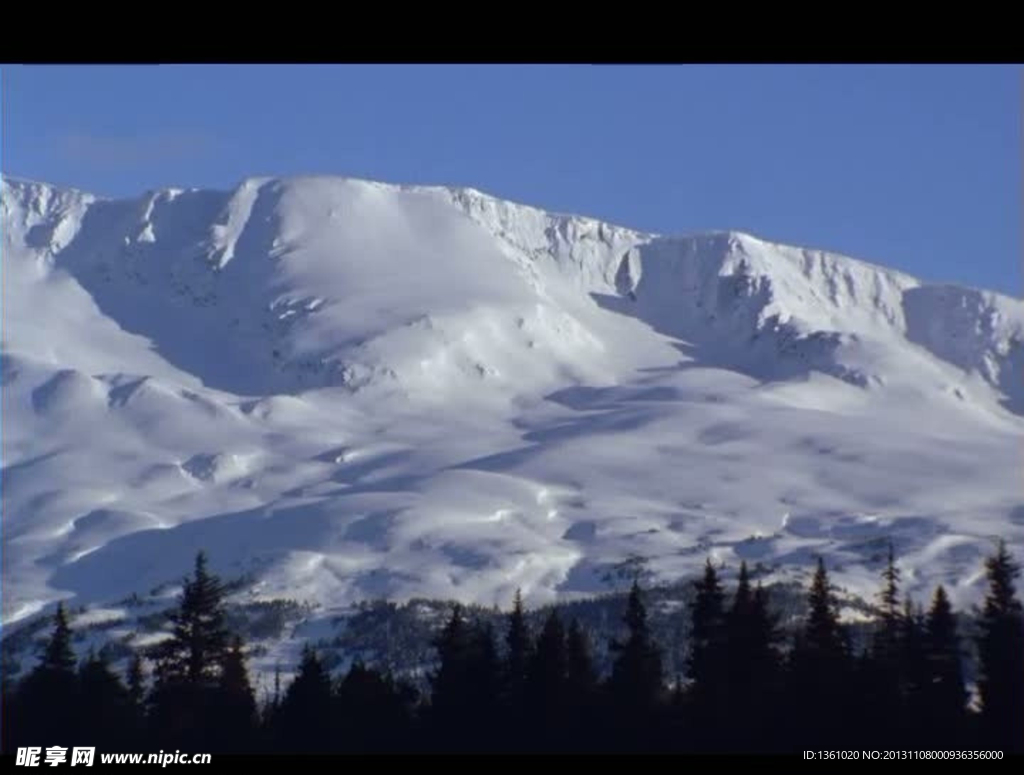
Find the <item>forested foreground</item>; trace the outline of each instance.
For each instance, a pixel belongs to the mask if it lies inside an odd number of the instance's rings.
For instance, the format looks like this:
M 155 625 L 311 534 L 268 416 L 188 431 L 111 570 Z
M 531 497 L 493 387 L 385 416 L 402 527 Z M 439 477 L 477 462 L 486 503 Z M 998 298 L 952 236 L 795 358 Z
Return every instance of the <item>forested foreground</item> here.
M 807 616 L 789 628 L 779 622 L 766 588 L 752 584 L 744 564 L 733 589 L 726 590 L 716 568 L 709 561 L 690 604 L 678 613 L 689 618 L 685 677 L 665 675 L 665 656 L 651 636 L 642 585 L 633 583 L 610 671 L 598 674 L 589 634 L 576 620 L 563 621 L 554 608 L 537 632 L 532 632 L 518 597 L 501 630 L 472 620 L 457 605 L 435 641 L 436 657 L 423 693 L 413 683 L 359 662 L 335 677 L 314 650 L 306 647 L 295 678 L 258 704 L 247 669 L 245 644 L 225 626 L 223 585 L 200 554 L 171 618 L 173 636 L 134 658 L 124 678 L 98 655 L 77 663 L 66 613 L 61 606 L 37 667 L 3 694 L 3 748 L 9 753 L 19 746 L 89 746 L 101 751 L 276 752 L 796 752 L 809 749 L 992 750 L 1021 753 L 1024 746 L 1024 616 L 1014 585 L 1019 569 L 1002 542 L 985 564 L 988 586 L 976 636 L 964 637 L 944 590 L 938 587 L 924 609 L 901 596 L 899 570 L 890 551 L 867 644 L 856 647 L 848 625 L 840 621 L 826 566 L 820 559 L 807 595 Z M 971 703 L 965 675 L 977 675 L 977 697 Z

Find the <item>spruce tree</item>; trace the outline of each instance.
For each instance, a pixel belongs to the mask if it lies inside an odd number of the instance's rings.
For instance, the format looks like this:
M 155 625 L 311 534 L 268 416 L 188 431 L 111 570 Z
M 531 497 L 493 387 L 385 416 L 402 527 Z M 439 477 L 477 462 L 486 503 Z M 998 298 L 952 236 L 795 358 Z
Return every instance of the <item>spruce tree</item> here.
M 566 640 L 566 714 L 564 727 L 567 749 L 574 751 L 595 750 L 594 731 L 601 716 L 599 675 L 596 667 L 590 638 L 578 619 L 573 618 L 570 623 Z
M 850 646 L 847 634 L 840 622 L 829 578 L 823 559 L 819 557 L 808 596 L 808 614 L 803 628 L 798 632 L 790 658 L 790 678 L 787 707 L 782 710 L 790 717 L 800 720 L 788 742 L 789 746 L 818 747 L 838 744 L 842 740 L 849 740 L 851 736 L 847 718 L 851 700 L 850 673 Z
M 772 741 L 769 729 L 773 714 L 772 705 L 778 694 L 778 643 L 780 636 L 776 620 L 769 608 L 767 592 L 759 583 L 755 590 L 751 588 L 747 566 L 743 561 L 740 568 L 736 592 L 726 618 L 725 639 L 719 647 L 719 674 L 711 695 L 720 697 L 714 719 L 718 729 L 728 729 L 728 737 L 717 739 L 718 747 L 733 750 L 764 750 Z M 695 709 L 700 718 L 706 712 L 699 701 Z M 737 716 L 739 707 L 744 711 Z
M 77 733 L 81 725 L 81 716 L 77 709 L 80 697 L 75 655 L 72 646 L 72 633 L 64 606 L 61 601 L 56 608 L 53 629 L 43 648 L 38 663 L 17 688 L 15 697 L 17 712 L 12 732 L 13 742 L 18 746 L 47 746 L 59 739 L 77 739 Z
M 725 676 L 725 643 L 727 634 L 726 625 L 725 596 L 715 568 L 708 558 L 702 579 L 695 584 L 696 592 L 691 611 L 690 650 L 688 661 L 689 677 L 697 694 L 709 694 L 722 690 Z M 752 601 L 744 563 L 741 579 L 742 584 L 736 596 L 741 610 L 734 619 L 738 621 L 739 617 L 749 612 Z
M 570 623 L 567 639 L 567 673 L 568 691 L 575 697 L 589 699 L 597 689 L 598 683 L 598 676 L 594 661 L 592 647 L 586 632 L 575 617 Z
M 507 649 L 504 667 L 505 699 L 506 709 L 510 714 L 510 721 L 513 725 L 521 722 L 521 718 L 525 710 L 525 692 L 528 666 L 531 658 L 532 644 L 523 606 L 521 591 L 516 589 L 513 607 L 509 617 L 506 645 Z
M 833 595 L 832 587 L 823 559 L 819 557 L 808 598 L 808 614 L 801 641 L 801 653 L 813 659 L 815 664 L 841 664 L 849 655 L 849 641 L 846 633 L 839 620 L 838 610 Z
M 937 739 L 952 740 L 954 735 L 960 734 L 964 723 L 967 695 L 963 673 L 961 652 L 956 620 L 944 588 L 940 585 L 936 589 L 928 612 L 925 633 L 925 655 L 929 680 L 925 683 L 924 700 L 930 727 L 935 730 Z
M 198 750 L 207 749 L 216 743 L 213 737 L 215 725 L 213 720 L 217 713 L 217 691 L 229 643 L 229 634 L 225 624 L 224 590 L 219 578 L 208 571 L 206 554 L 200 551 L 196 556 L 193 576 L 183 580 L 183 588 L 178 605 L 166 615 L 171 624 L 171 637 L 152 648 L 149 654 L 155 663 L 155 682 L 151 696 L 151 732 L 157 736 L 156 743 L 160 745 L 187 745 Z
M 891 541 L 888 545 L 887 561 L 882 573 L 882 587 L 878 594 L 879 612 L 872 637 L 870 653 L 860 662 L 861 688 L 858 694 L 862 711 L 858 715 L 865 727 L 869 723 L 879 731 L 871 736 L 881 735 L 880 742 L 886 745 L 894 744 L 900 739 L 906 715 L 903 670 L 905 666 L 903 657 L 904 647 L 902 637 L 910 630 L 900 611 L 900 587 L 901 574 L 895 562 L 894 549 Z
M 235 753 L 246 752 L 252 748 L 257 720 L 257 706 L 255 696 L 246 667 L 242 641 L 240 637 L 235 636 L 225 656 L 219 681 L 218 702 L 220 710 L 218 724 L 220 731 L 220 751 Z
M 568 656 L 565 629 L 556 609 L 552 609 L 542 628 L 529 666 L 527 682 L 527 705 L 530 722 L 529 727 L 541 750 L 554 750 L 562 740 L 565 715 L 569 710 L 567 689 L 568 681 Z
M 332 688 L 330 676 L 316 652 L 307 643 L 303 648 L 297 674 L 286 690 L 277 713 L 274 717 L 274 737 L 278 751 L 294 753 L 328 753 L 333 751 L 337 742 L 332 734 Z
M 900 651 L 900 636 L 903 623 L 901 619 L 899 585 L 901 574 L 895 562 L 893 545 L 890 541 L 888 548 L 887 563 L 882 575 L 884 584 L 880 593 L 880 621 L 874 637 L 873 648 L 873 655 L 880 668 L 891 674 L 895 673 L 897 661 Z M 886 677 L 892 678 L 893 674 Z
M 94 745 L 99 748 L 116 749 L 139 743 L 134 737 L 140 725 L 138 714 L 139 710 L 134 704 L 128 690 L 106 660 L 91 652 L 79 668 L 80 700 L 76 708 L 81 717 L 79 737 L 82 745 Z
M 500 665 L 492 628 L 488 624 L 468 623 L 464 617 L 461 606 L 456 605 L 442 632 L 435 642 L 440 664 L 432 677 L 431 720 L 432 743 L 443 750 L 456 749 L 467 740 L 475 752 L 492 748 L 500 731 L 495 723 L 500 685 Z
M 906 731 L 905 739 L 915 740 L 921 745 L 939 741 L 929 735 L 927 720 L 927 708 L 925 704 L 925 692 L 929 680 L 926 653 L 925 626 L 923 614 L 913 606 L 912 601 L 907 596 L 901 618 L 900 647 L 900 698 L 903 711 L 903 721 L 902 726 Z
M 72 634 L 63 602 L 59 602 L 56 609 L 54 620 L 54 629 L 44 649 L 39 666 L 40 670 L 49 674 L 69 676 L 75 674 L 76 660 L 72 645 Z
M 225 625 L 224 592 L 220 579 L 208 571 L 206 554 L 200 551 L 196 557 L 193 578 L 184 580 L 184 586 L 179 605 L 167 615 L 172 623 L 172 638 L 153 651 L 157 661 L 157 675 L 160 682 L 181 681 L 191 685 L 215 686 L 229 647 L 229 633 Z
M 352 753 L 392 753 L 408 751 L 412 744 L 412 697 L 408 687 L 399 684 L 390 676 L 356 661 L 339 684 L 336 697 L 342 750 Z
M 732 616 L 727 617 L 724 592 L 716 571 L 709 558 L 706 562 L 703 577 L 695 583 L 696 592 L 690 612 L 690 646 L 687 664 L 691 687 L 690 727 L 704 749 L 720 749 L 724 743 L 721 736 L 725 729 L 725 721 L 733 700 L 728 666 L 729 646 L 742 647 L 738 641 L 732 641 L 730 635 L 742 636 L 740 630 L 750 612 L 752 597 L 745 565 L 741 569 L 740 586 L 738 590 Z
M 650 631 L 638 581 L 634 581 L 627 602 L 626 611 L 623 620 L 629 633 L 624 641 L 612 640 L 611 650 L 616 653 L 608 683 L 609 697 L 613 713 L 617 716 L 623 746 L 629 750 L 644 746 L 650 739 L 653 716 L 664 691 L 662 655 Z
M 1024 638 L 1024 615 L 1021 604 L 1016 595 L 1014 580 L 1020 573 L 1020 568 L 1008 552 L 1005 541 L 1000 540 L 994 554 L 986 559 L 985 568 L 989 589 L 984 602 L 978 640 L 979 670 L 979 688 L 982 710 L 982 720 L 988 744 L 1012 753 L 1024 753 Z

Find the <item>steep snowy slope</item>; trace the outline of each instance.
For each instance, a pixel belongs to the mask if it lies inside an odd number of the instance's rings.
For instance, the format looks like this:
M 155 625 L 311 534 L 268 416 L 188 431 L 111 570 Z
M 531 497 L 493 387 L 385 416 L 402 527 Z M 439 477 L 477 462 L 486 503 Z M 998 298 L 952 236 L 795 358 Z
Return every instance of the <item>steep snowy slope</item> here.
M 881 542 L 895 539 L 914 591 L 942 581 L 962 600 L 974 599 L 981 558 L 996 533 L 1024 545 L 1024 497 L 1019 486 L 1024 417 L 1024 303 L 973 289 L 929 286 L 911 277 L 842 256 L 776 245 L 737 232 L 667 238 L 497 200 L 479 192 L 311 177 L 248 180 L 232 191 L 163 191 L 117 202 L 12 179 L 2 181 L 2 306 L 4 622 L 19 620 L 59 597 L 99 604 L 179 578 L 201 546 L 225 573 L 252 572 L 256 594 L 300 596 L 333 605 L 368 597 L 434 595 L 505 604 L 519 585 L 533 601 L 596 589 L 602 566 L 638 552 L 669 577 L 689 572 L 710 553 L 732 565 L 743 557 L 786 574 L 824 551 L 853 588 L 873 589 Z

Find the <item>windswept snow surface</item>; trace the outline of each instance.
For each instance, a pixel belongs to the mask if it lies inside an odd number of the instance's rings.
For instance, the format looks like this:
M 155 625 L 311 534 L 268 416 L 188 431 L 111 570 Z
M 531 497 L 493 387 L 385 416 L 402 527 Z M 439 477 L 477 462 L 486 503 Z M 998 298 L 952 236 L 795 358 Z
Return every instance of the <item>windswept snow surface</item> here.
M 61 598 L 97 607 L 181 578 L 201 547 L 223 574 L 250 574 L 257 596 L 303 598 L 332 607 L 367 598 L 427 596 L 506 605 L 518 586 L 532 603 L 599 590 L 602 568 L 635 553 L 649 557 L 651 570 L 670 578 L 692 572 L 710 556 L 734 567 L 742 558 L 784 574 L 807 567 L 823 552 L 840 583 L 873 595 L 885 541 L 894 541 L 910 592 L 922 596 L 941 581 L 960 605 L 978 599 L 982 558 L 1001 534 L 1018 553 L 1023 547 L 1024 303 L 977 289 L 937 286 L 847 257 L 770 243 L 738 232 L 663 237 L 505 202 L 472 190 L 388 185 L 346 178 L 249 179 L 233 191 L 169 190 L 118 201 L 8 178 L 2 182 L 3 622 L 12 623 Z

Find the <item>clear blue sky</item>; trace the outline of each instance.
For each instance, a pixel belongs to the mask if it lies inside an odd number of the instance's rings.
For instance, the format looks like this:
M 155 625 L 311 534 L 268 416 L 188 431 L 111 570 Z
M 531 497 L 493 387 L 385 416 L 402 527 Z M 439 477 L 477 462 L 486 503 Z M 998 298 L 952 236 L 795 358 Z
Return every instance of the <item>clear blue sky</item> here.
M 962 282 L 1020 296 L 1024 291 L 1022 229 L 1022 80 L 1020 67 L 962 66 L 293 66 L 4 67 L 2 170 L 7 174 L 121 196 L 170 185 L 228 187 L 247 176 L 328 173 L 395 182 L 468 185 L 510 199 L 663 233 L 732 228 L 780 241 L 835 250 L 906 270 L 932 280 Z

